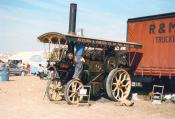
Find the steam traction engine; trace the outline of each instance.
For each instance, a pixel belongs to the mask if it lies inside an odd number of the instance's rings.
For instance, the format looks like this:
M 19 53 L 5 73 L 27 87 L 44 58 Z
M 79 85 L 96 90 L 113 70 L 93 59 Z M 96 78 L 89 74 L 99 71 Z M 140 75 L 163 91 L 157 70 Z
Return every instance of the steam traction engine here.
M 134 43 L 124 42 L 126 43 L 110 41 L 84 37 L 75 35 L 76 8 L 76 4 L 71 4 L 70 14 L 69 34 L 64 34 L 53 32 L 46 33 L 38 37 L 39 41 L 43 43 L 48 45 L 47 57 L 49 62 L 54 62 L 54 65 L 50 66 L 48 69 L 52 72 L 50 81 L 47 87 L 47 92 L 48 98 L 52 101 L 58 101 L 64 99 L 70 104 L 77 104 L 80 98 L 79 94 L 84 85 L 88 85 L 92 88 L 91 92 L 90 92 L 92 96 L 96 96 L 102 93 L 107 94 L 109 98 L 115 101 L 128 97 L 130 93 L 131 87 L 131 81 L 129 73 L 132 73 L 132 62 L 135 57 L 130 57 L 131 55 L 126 51 L 130 48 L 135 49 L 141 48 L 141 44 Z M 81 76 L 81 80 L 72 79 L 74 72 L 74 61 L 70 60 L 66 55 L 70 53 L 74 53 L 74 46 L 77 44 L 81 44 L 85 46 L 85 51 L 84 55 L 85 61 L 82 72 Z

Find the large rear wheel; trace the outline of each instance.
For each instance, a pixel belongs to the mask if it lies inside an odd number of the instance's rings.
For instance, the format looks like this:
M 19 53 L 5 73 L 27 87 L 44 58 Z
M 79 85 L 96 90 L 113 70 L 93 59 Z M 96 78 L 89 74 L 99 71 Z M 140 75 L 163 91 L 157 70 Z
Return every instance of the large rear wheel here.
M 78 80 L 73 80 L 75 79 L 71 80 L 66 84 L 64 93 L 65 99 L 66 100 L 68 104 L 77 104 L 79 100 L 80 97 L 79 96 L 80 89 L 84 88 L 83 87 L 83 84 Z
M 120 100 L 125 99 L 129 96 L 131 88 L 131 80 L 129 75 L 127 71 L 123 69 L 113 69 L 109 74 L 107 78 L 106 85 L 106 90 L 109 97 L 110 98 L 115 101 L 119 101 Z
M 62 100 L 64 95 L 63 90 L 63 86 L 60 80 L 56 79 L 52 79 L 54 80 L 50 80 L 47 86 L 46 92 L 47 92 L 48 99 L 51 101 L 58 101 Z

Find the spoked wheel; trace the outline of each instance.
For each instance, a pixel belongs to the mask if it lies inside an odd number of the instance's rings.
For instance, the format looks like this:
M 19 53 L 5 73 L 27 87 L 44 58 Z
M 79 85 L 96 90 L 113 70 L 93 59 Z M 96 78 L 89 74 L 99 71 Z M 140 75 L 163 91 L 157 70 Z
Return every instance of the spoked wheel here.
M 63 90 L 63 86 L 60 80 L 54 79 L 52 80 L 48 83 L 48 85 L 46 91 L 47 91 L 47 95 L 50 101 L 58 101 L 62 100 L 64 95 Z
M 110 98 L 115 101 L 119 101 L 120 100 L 125 99 L 129 96 L 131 88 L 131 80 L 129 75 L 128 72 L 123 69 L 113 69 L 109 74 L 107 78 L 106 85 L 106 90 L 109 97 Z
M 108 74 L 111 70 L 115 69 L 115 66 L 116 68 L 118 63 L 116 62 L 118 62 L 116 57 L 112 56 L 111 56 L 106 58 L 104 64 L 105 62 L 105 69 L 107 73 L 108 71 Z
M 80 81 L 76 80 L 70 80 L 66 85 L 64 93 L 65 99 L 66 100 L 68 104 L 77 104 L 79 100 L 80 97 L 79 96 L 80 89 L 84 88 L 83 87 L 83 85 Z

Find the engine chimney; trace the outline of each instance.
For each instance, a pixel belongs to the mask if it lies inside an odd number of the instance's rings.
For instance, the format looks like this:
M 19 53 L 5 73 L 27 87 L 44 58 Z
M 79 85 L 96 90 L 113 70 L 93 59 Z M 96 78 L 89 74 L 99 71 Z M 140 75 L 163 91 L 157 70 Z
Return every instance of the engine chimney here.
M 76 35 L 76 31 L 75 33 L 76 27 L 76 14 L 77 8 L 77 4 L 73 3 L 71 3 L 70 6 L 70 10 L 69 23 L 69 30 L 68 34 Z

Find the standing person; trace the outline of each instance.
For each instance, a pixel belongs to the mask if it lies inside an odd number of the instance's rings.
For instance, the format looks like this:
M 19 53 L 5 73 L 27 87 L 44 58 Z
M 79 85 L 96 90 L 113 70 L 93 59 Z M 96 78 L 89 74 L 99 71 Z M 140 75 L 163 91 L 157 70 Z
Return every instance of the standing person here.
M 2 74 L 1 74 L 4 70 L 5 69 L 5 65 L 1 59 L 0 62 L 0 82 L 2 79 Z
M 80 80 L 80 75 L 83 69 L 83 64 L 85 61 L 83 57 L 84 52 L 85 48 L 85 46 L 81 44 L 76 44 L 75 47 L 76 49 L 74 61 L 75 61 L 75 69 L 74 74 L 72 78 L 75 79 Z
M 4 68 L 4 64 L 2 60 L 0 60 L 0 70 L 1 72 Z
M 27 74 L 30 74 L 30 64 L 28 63 L 26 68 L 27 70 Z
M 19 68 L 22 68 L 23 66 L 21 61 L 20 60 L 17 64 L 18 69 Z
M 49 68 L 51 65 L 51 64 L 49 60 L 47 62 L 47 66 L 45 67 Z
M 44 69 L 42 65 L 40 64 L 39 63 L 38 75 L 40 78 L 41 79 L 45 78 L 44 77 Z

